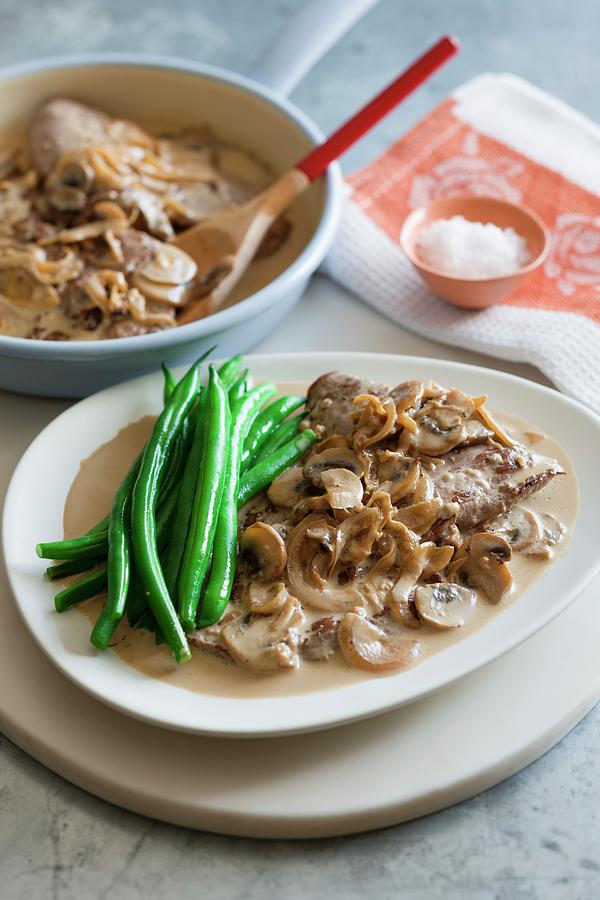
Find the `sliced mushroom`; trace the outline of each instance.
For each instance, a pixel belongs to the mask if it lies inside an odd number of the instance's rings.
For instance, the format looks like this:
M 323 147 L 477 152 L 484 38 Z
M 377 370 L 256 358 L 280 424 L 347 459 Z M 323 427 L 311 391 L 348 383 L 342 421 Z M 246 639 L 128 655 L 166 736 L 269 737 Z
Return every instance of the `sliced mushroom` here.
M 248 621 L 244 618 L 237 618 L 222 628 L 222 639 L 228 651 L 239 664 L 253 670 L 264 672 L 275 671 L 280 668 L 292 668 L 298 665 L 299 630 L 304 622 L 304 616 L 295 599 L 290 596 L 283 605 L 275 614 L 254 616 Z
M 434 498 L 435 494 L 435 488 L 433 480 L 425 471 L 421 471 L 413 497 L 411 499 L 412 504 L 428 501 Z
M 368 620 L 363 616 L 350 611 L 343 618 L 338 627 L 338 639 L 341 650 L 349 665 L 365 670 L 374 672 L 409 667 L 420 653 L 420 646 L 417 641 L 408 639 L 398 630 L 392 627 L 385 628 Z
M 420 453 L 436 457 L 445 453 L 464 442 L 466 436 L 465 415 L 460 408 L 443 404 L 437 400 L 431 400 L 413 416 L 418 427 L 416 434 L 412 436 L 413 447 Z
M 133 278 L 134 285 L 148 297 L 152 299 L 172 304 L 176 306 L 181 305 L 186 301 L 189 287 L 197 272 L 197 265 L 188 254 L 171 244 L 167 244 L 156 241 L 156 251 L 150 261 L 135 271 Z
M 418 460 L 389 450 L 385 450 L 378 453 L 378 475 L 382 482 L 381 488 L 389 493 L 391 500 L 395 503 L 414 492 L 419 478 L 420 468 Z
M 437 546 L 435 544 L 427 542 L 420 545 L 422 553 L 426 554 L 422 572 L 422 577 L 427 578 L 439 573 L 449 565 L 454 553 L 454 547 L 449 545 Z
M 393 388 L 390 394 L 396 405 L 399 414 L 409 409 L 414 409 L 420 405 L 423 394 L 424 387 L 422 382 L 413 380 L 402 383 Z
M 371 583 L 356 579 L 342 585 L 337 582 L 333 570 L 340 555 L 341 537 L 339 531 L 345 524 L 339 525 L 331 518 L 321 514 L 313 513 L 302 520 L 293 531 L 289 541 L 287 570 L 291 591 L 304 606 L 328 612 L 346 612 L 360 606 L 376 613 L 383 608 L 389 585 L 385 579 L 377 578 Z
M 445 403 L 449 406 L 453 406 L 462 411 L 466 418 L 470 418 L 474 414 L 476 407 L 476 403 L 472 397 L 456 388 L 451 388 L 446 392 Z
M 332 509 L 353 509 L 360 506 L 363 496 L 363 486 L 359 477 L 349 470 L 344 468 L 326 469 L 321 475 L 322 485 L 325 490 L 328 502 Z
M 448 629 L 466 626 L 472 620 L 477 602 L 477 595 L 468 588 L 460 585 L 443 583 L 418 586 L 415 591 L 414 600 L 416 609 L 422 619 L 437 628 L 442 629 Z
M 471 537 L 465 549 L 465 554 L 456 570 L 456 574 L 461 584 L 481 590 L 490 602 L 497 604 L 512 587 L 512 576 L 507 563 L 511 558 L 512 552 L 510 545 L 502 536 L 488 532 L 480 532 Z
M 348 470 L 360 478 L 363 473 L 363 465 L 355 451 L 341 447 L 332 447 L 310 456 L 304 466 L 304 476 L 316 487 L 322 487 L 322 473 L 326 470 L 343 468 Z
M 342 448 L 349 449 L 349 443 L 346 435 L 336 433 L 329 436 L 315 445 L 315 450 L 318 454 L 327 449 L 336 448 Z
M 306 494 L 309 484 L 300 466 L 295 466 L 286 470 L 273 481 L 268 489 L 267 494 L 268 499 L 274 506 L 286 509 L 292 509 Z
M 541 521 L 533 511 L 517 505 L 513 507 L 506 513 L 488 526 L 490 531 L 504 537 L 514 551 L 523 551 L 542 539 L 543 530 Z
M 422 535 L 429 531 L 438 518 L 442 505 L 442 501 L 437 497 L 415 503 L 410 505 L 396 510 L 394 517 L 397 521 L 400 521 L 413 531 L 418 534 Z
M 411 602 L 411 596 L 415 586 L 422 572 L 424 561 L 420 548 L 416 548 L 405 562 L 400 576 L 394 585 L 388 599 L 391 611 L 396 620 L 401 624 L 412 629 L 420 627 L 420 623 L 414 612 Z
M 285 544 L 278 532 L 270 525 L 264 522 L 256 522 L 244 530 L 240 539 L 240 554 L 252 575 L 266 581 L 272 581 L 280 576 L 284 571 L 287 561 L 287 554 Z
M 246 600 L 249 611 L 254 614 L 269 615 L 278 611 L 284 604 L 290 596 L 284 583 L 278 582 L 267 584 L 253 581 L 248 584 L 247 591 L 247 595 Z
M 347 518 L 340 524 L 337 534 L 336 550 L 333 559 L 334 566 L 338 561 L 346 565 L 361 565 L 371 553 L 374 543 L 377 538 L 383 523 L 383 515 L 378 505 L 364 508 Z
M 553 547 L 559 543 L 565 531 L 564 527 L 557 518 L 547 513 L 539 513 L 521 506 L 515 506 L 488 526 L 489 530 L 504 537 L 514 550 L 530 556 L 548 559 L 553 555 Z
M 404 526 L 405 530 L 404 543 L 404 558 L 401 572 L 388 597 L 391 612 L 397 621 L 409 628 L 417 628 L 421 625 L 415 613 L 412 595 L 420 577 L 428 577 L 441 571 L 447 566 L 454 552 L 452 547 L 438 547 L 430 542 L 419 544 L 417 536 Z

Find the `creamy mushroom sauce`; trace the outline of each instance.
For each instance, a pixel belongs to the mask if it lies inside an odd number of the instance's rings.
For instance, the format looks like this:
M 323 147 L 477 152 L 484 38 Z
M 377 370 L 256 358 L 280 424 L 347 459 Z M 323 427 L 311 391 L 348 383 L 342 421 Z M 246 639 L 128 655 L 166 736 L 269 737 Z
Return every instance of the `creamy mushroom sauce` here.
M 4 134 L 0 139 L 0 334 L 43 340 L 89 340 L 133 336 L 172 327 L 190 299 L 208 294 L 226 271 L 199 274 L 191 257 L 168 242 L 177 234 L 215 211 L 244 203 L 274 179 L 271 169 L 251 154 L 220 141 L 204 127 L 166 135 L 156 126 L 144 130 L 134 123 L 112 119 L 104 113 L 65 98 L 49 98 L 34 112 L 26 133 Z M 254 261 L 226 300 L 230 306 L 267 285 L 290 265 L 304 246 L 308 225 L 302 204 L 293 204 L 286 216 L 276 222 L 264 240 Z
M 311 692 L 399 673 L 401 668 L 375 674 L 349 666 L 339 651 L 326 661 L 303 661 L 298 668 L 279 669 L 276 673 L 262 674 L 225 662 L 199 649 L 193 650 L 191 663 L 177 667 L 166 646 L 156 647 L 153 634 L 133 629 L 123 623 L 116 634 L 114 650 L 124 662 L 151 677 L 198 693 L 242 697 L 265 697 Z M 518 506 L 518 516 L 532 512 L 539 517 L 552 516 L 548 521 L 559 522 L 561 527 L 557 545 L 548 554 L 547 547 L 536 553 L 514 552 L 509 565 L 514 581 L 513 590 L 495 605 L 480 596 L 469 626 L 440 631 L 428 625 L 413 631 L 404 630 L 406 637 L 419 641 L 420 653 L 412 662 L 420 662 L 463 639 L 484 625 L 520 598 L 527 589 L 546 572 L 554 557 L 563 553 L 575 520 L 578 505 L 577 482 L 570 460 L 556 441 L 535 431 L 524 421 L 512 415 L 497 412 L 496 419 L 515 440 L 536 452 L 556 459 L 565 468 L 566 476 L 556 477 L 543 489 Z M 69 493 L 64 511 L 64 530 L 66 538 L 81 534 L 108 511 L 115 490 L 131 462 L 148 437 L 154 420 L 148 417 L 121 430 L 112 441 L 102 446 L 90 457 L 83 461 Z M 78 608 L 91 624 L 95 621 L 104 598 L 99 597 L 86 602 Z M 310 631 L 311 623 L 329 614 L 303 609 L 307 621 L 302 631 Z M 300 393 L 306 385 L 280 385 L 283 393 Z M 510 521 L 508 530 L 517 523 Z

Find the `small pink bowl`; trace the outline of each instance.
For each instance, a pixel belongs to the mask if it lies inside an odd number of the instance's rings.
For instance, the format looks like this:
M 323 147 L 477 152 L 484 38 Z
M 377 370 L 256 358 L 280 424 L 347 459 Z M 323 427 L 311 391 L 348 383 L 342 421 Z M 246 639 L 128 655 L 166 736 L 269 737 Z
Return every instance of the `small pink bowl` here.
M 400 244 L 416 271 L 438 296 L 456 306 L 474 309 L 488 307 L 501 301 L 511 293 L 536 269 L 544 262 L 550 247 L 550 233 L 543 221 L 534 213 L 524 207 L 491 197 L 473 196 L 450 196 L 414 210 L 405 220 L 400 235 Z M 420 260 L 417 251 L 417 243 L 420 232 L 435 220 L 449 218 L 458 214 L 468 220 L 494 224 L 502 228 L 512 227 L 526 241 L 530 255 L 530 262 L 513 273 L 504 276 L 485 278 L 462 278 L 433 269 Z

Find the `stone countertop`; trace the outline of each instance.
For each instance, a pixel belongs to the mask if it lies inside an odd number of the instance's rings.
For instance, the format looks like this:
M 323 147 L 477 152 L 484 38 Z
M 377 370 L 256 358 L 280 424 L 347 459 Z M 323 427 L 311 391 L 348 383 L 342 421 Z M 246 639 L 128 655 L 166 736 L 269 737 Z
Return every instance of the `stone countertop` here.
M 4 899 L 49 897 L 61 900 L 162 898 L 166 896 L 295 900 L 299 898 L 406 898 L 410 900 L 580 900 L 600 896 L 600 714 L 597 708 L 550 753 L 505 783 L 465 803 L 413 823 L 370 834 L 316 842 L 263 842 L 201 834 L 150 821 L 106 804 L 68 784 L 0 737 L 0 895 Z M 517 72 L 599 120 L 600 57 L 596 49 L 600 10 L 596 0 L 528 0 L 446 0 L 383 0 L 306 78 L 292 96 L 327 132 L 396 73 L 398 69 L 442 32 L 450 31 L 462 38 L 462 55 L 346 156 L 347 171 L 370 160 L 460 82 L 484 70 Z M 287 0 L 179 0 L 171 4 L 134 0 L 26 0 L 22 4 L 0 0 L 0 58 L 4 62 L 77 51 L 132 50 L 179 55 L 246 71 L 296 4 Z M 366 326 L 357 332 L 356 348 L 445 355 L 443 348 L 407 335 L 336 288 L 326 288 L 331 321 L 351 303 L 352 315 Z M 351 349 L 319 336 L 319 346 L 300 344 L 305 311 L 322 287 L 317 279 L 289 322 L 257 349 Z M 57 401 L 48 401 L 48 421 L 65 406 Z M 529 367 L 501 364 L 507 370 L 533 375 Z M 469 354 L 451 350 L 452 357 L 469 361 Z

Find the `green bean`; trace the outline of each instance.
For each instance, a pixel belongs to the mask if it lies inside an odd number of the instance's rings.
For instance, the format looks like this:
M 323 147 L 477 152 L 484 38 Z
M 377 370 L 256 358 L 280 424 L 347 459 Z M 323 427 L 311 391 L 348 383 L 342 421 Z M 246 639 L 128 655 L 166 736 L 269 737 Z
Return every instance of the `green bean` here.
M 191 425 L 192 431 L 192 444 L 186 460 L 179 491 L 178 501 L 168 546 L 164 570 L 166 583 L 171 597 L 176 596 L 177 581 L 185 546 L 194 499 L 195 489 L 198 482 L 202 463 L 202 453 L 204 417 L 207 392 L 203 390 L 198 407 L 194 411 Z
M 147 597 L 145 593 L 143 585 L 137 574 L 134 561 L 132 561 L 132 570 L 129 590 L 126 601 L 126 612 L 128 621 L 131 627 L 140 627 L 140 621 L 144 614 L 148 609 Z
M 164 376 L 163 403 L 166 405 L 170 396 L 175 388 L 176 384 L 175 378 L 164 362 L 160 365 Z
M 108 578 L 107 597 L 91 635 L 91 643 L 101 650 L 106 648 L 124 613 L 130 578 L 130 540 L 128 532 L 128 524 L 130 516 L 132 490 L 139 471 L 143 455 L 143 451 L 134 462 L 117 490 L 109 518 L 108 537 Z
M 93 559 L 95 555 L 107 554 L 107 546 L 100 546 L 98 554 L 93 554 L 94 540 L 93 535 L 103 533 L 105 542 L 107 538 L 109 516 L 106 515 L 83 535 L 68 541 L 47 542 L 36 545 L 36 551 L 42 558 L 51 559 Z M 165 376 L 164 402 L 166 403 L 176 384 L 174 377 L 164 364 L 161 365 Z M 74 574 L 85 569 L 74 567 L 63 574 Z M 166 477 L 162 492 L 166 493 L 173 485 L 168 483 Z M 56 578 L 63 577 L 61 571 L 57 574 L 48 576 Z M 65 551 L 70 555 L 61 556 L 57 554 Z M 90 568 L 94 564 L 90 562 L 86 568 Z M 208 353 L 213 352 L 214 346 Z M 203 359 L 209 354 L 204 354 Z
M 55 566 L 48 567 L 46 573 L 52 581 L 62 577 L 91 569 L 100 562 L 105 561 L 108 551 L 108 536 L 106 531 L 98 534 L 103 540 L 101 555 L 95 556 L 70 559 Z M 177 496 L 175 484 L 169 494 L 160 498 L 157 513 L 157 533 L 159 537 L 159 544 L 166 534 L 170 520 L 176 506 Z
M 203 460 L 200 478 L 196 487 L 188 532 L 185 544 L 178 584 L 178 604 L 180 620 L 185 630 L 190 631 L 195 628 L 198 603 L 205 576 L 209 565 L 219 509 L 223 493 L 225 474 L 229 452 L 230 412 L 227 394 L 215 369 L 211 365 L 206 405 L 206 421 L 203 430 Z
M 85 572 L 95 567 L 106 560 L 103 556 L 69 560 L 58 564 L 50 566 L 46 569 L 46 575 L 52 581 L 64 578 L 68 576 Z
M 220 366 L 218 373 L 222 384 L 225 391 L 227 391 L 232 387 L 236 380 L 240 371 L 242 362 L 242 356 L 239 354 L 232 357 Z
M 139 473 L 132 493 L 131 536 L 137 571 L 148 595 L 148 603 L 177 661 L 181 662 L 189 660 L 191 655 L 187 641 L 170 598 L 158 556 L 155 514 L 161 477 L 168 458 L 168 454 L 197 395 L 200 381 L 200 359 L 178 384 L 157 421 L 144 451 Z
M 108 552 L 108 517 L 105 517 L 84 535 L 73 539 L 37 544 L 36 549 L 37 555 L 45 559 L 66 560 L 74 562 L 81 560 L 82 566 L 61 570 L 54 574 L 54 567 L 49 567 L 46 571 L 50 578 L 57 578 L 91 568 L 95 564 L 91 561 L 98 557 L 105 557 Z M 177 478 L 169 479 L 170 484 L 165 483 L 159 498 L 160 506 L 176 486 Z
M 273 453 L 297 434 L 300 425 L 305 417 L 305 413 L 303 412 L 291 418 L 284 420 L 271 434 L 263 445 L 256 458 L 256 462 L 261 461 Z
M 228 392 L 228 396 L 231 410 L 233 406 L 248 390 L 247 381 L 248 383 L 249 370 L 246 368 L 234 383 Z
M 180 464 L 177 468 L 176 481 L 184 477 L 186 488 L 180 492 L 180 500 L 174 525 L 174 534 L 167 560 L 165 571 L 165 578 L 170 595 L 174 597 L 176 582 L 188 526 L 194 489 L 198 474 L 200 462 L 199 446 L 193 450 L 195 440 L 194 436 L 195 422 L 200 414 L 202 398 L 205 390 L 202 390 L 197 405 L 189 416 L 195 421 L 185 420 L 183 428 L 188 431 L 185 442 L 181 447 L 180 458 Z M 226 383 L 232 382 L 241 365 L 241 356 L 236 356 L 229 360 L 220 367 L 219 372 L 221 379 L 225 378 Z
M 91 534 L 97 532 L 106 531 L 108 527 L 109 515 L 106 515 L 100 520 L 91 528 L 88 530 L 87 534 Z
M 99 593 L 106 587 L 107 579 L 108 567 L 107 563 L 103 563 L 99 568 L 75 582 L 56 594 L 54 601 L 56 611 L 60 613 L 65 611 L 74 605 Z
M 180 434 L 175 441 L 173 449 L 169 456 L 160 486 L 158 500 L 159 504 L 162 498 L 168 495 L 171 491 L 180 481 L 190 448 L 191 442 L 190 438 L 191 434 L 189 417 L 183 421 Z
M 67 560 L 94 557 L 105 554 L 107 545 L 107 531 L 102 531 L 88 533 L 76 539 L 42 543 L 36 544 L 36 552 L 39 558 L 57 560 Z
M 105 559 L 85 559 L 87 569 L 101 563 L 98 573 L 103 568 L 105 573 L 104 580 L 100 585 L 93 578 L 88 585 L 89 575 L 69 585 L 60 592 L 61 596 L 57 610 L 61 612 L 97 593 L 106 587 L 108 567 Z M 174 490 L 169 497 L 165 498 L 157 513 L 156 526 L 158 549 L 162 549 L 166 544 L 168 537 L 172 516 L 177 504 L 177 497 L 178 491 Z M 142 588 L 143 608 L 145 609 L 148 603 Z M 64 566 L 80 561 L 70 561 Z
M 275 428 L 293 411 L 305 403 L 305 398 L 293 396 L 284 396 L 273 401 L 256 419 L 245 441 L 242 463 L 242 471 L 246 470 L 252 466 L 259 451 Z
M 252 424 L 265 400 L 265 390 L 259 388 L 246 394 L 233 405 L 231 412 L 232 423 L 230 441 L 230 452 L 225 475 L 225 486 L 217 521 L 210 574 L 203 598 L 198 621 L 199 627 L 207 627 L 220 619 L 228 603 L 233 585 L 236 567 L 237 525 L 237 498 L 240 470 L 244 441 Z
M 242 505 L 268 486 L 278 476 L 297 461 L 302 455 L 316 440 L 316 434 L 310 429 L 305 429 L 289 442 L 277 450 L 274 454 L 258 463 L 244 474 L 240 482 L 238 493 L 238 506 Z

